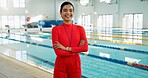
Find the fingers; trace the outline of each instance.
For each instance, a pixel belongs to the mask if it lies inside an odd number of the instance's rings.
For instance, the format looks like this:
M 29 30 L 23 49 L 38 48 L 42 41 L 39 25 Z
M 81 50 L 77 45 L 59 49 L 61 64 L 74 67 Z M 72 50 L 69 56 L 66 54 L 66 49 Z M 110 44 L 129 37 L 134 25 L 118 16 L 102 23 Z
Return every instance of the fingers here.
M 56 40 L 54 45 L 53 43 L 53 48 L 58 49 L 56 48 L 62 49 L 63 46 L 57 41 Z
M 57 48 L 57 44 L 53 44 L 53 48 Z
M 85 44 L 86 41 L 85 40 L 81 40 L 81 43 L 84 44 Z
M 59 43 L 58 41 L 55 41 L 55 44 L 53 44 L 53 48 L 57 49 L 57 47 Z
M 81 40 L 79 46 L 83 46 L 85 44 L 86 40 Z
M 56 41 L 54 42 L 57 44 L 60 42 Z

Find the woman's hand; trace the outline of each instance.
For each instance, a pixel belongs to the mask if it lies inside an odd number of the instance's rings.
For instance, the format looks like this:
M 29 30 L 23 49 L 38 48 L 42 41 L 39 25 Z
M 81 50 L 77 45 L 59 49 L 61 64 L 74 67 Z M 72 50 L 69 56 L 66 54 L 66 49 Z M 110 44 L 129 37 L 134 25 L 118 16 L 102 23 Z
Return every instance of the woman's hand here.
M 58 48 L 64 50 L 65 50 L 65 47 L 57 41 L 55 41 L 55 45 L 54 43 L 53 48 L 58 49 Z
M 79 44 L 79 46 L 83 46 L 85 44 L 86 40 L 81 40 Z

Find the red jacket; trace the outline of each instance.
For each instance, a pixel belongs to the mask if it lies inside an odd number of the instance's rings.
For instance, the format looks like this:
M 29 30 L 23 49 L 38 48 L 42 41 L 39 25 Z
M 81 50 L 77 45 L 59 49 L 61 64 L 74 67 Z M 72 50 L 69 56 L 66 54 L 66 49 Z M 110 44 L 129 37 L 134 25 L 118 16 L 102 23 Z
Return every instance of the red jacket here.
M 60 42 L 62 45 L 66 47 L 67 45 L 67 47 L 72 47 L 72 53 L 69 52 L 63 51 L 65 50 L 58 49 L 54 49 L 57 56 L 69 56 L 73 55 L 73 53 L 86 52 L 88 51 L 88 43 L 85 32 L 84 28 L 81 26 L 80 26 L 73 24 L 69 24 L 69 25 L 62 23 L 64 24 L 62 24 L 59 26 L 54 27 L 52 30 L 52 42 L 54 45 L 55 41 L 56 41 Z M 84 46 L 79 46 L 80 40 L 86 40 L 86 42 Z M 70 44 L 69 37 L 71 41 L 72 39 L 71 43 L 71 46 L 70 45 Z M 68 32 L 68 36 L 67 34 Z M 72 34 L 72 38 L 71 36 Z

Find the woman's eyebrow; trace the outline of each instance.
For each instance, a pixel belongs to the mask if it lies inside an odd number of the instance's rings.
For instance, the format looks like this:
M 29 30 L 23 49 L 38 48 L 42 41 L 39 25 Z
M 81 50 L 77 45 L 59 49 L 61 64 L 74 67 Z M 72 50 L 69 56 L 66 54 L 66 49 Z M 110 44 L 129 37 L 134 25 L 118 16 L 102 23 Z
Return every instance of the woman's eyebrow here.
M 64 11 L 68 10 L 72 10 L 73 12 L 73 9 L 63 9 Z

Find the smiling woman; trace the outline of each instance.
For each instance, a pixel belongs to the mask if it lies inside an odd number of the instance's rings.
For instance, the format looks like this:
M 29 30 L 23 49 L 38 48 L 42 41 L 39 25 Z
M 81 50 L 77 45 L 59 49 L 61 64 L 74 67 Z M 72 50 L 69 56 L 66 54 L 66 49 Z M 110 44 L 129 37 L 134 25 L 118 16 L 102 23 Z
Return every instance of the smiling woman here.
M 74 6 L 69 2 L 63 2 L 60 9 L 60 14 L 64 22 L 61 25 L 53 27 L 52 32 L 52 41 L 54 50 L 57 56 L 55 64 L 54 73 L 54 78 L 81 78 L 81 65 L 79 53 L 82 52 L 87 52 L 88 50 L 88 43 L 87 41 L 85 32 L 83 27 L 81 26 L 75 25 L 77 24 L 72 24 L 72 19 L 74 15 Z

